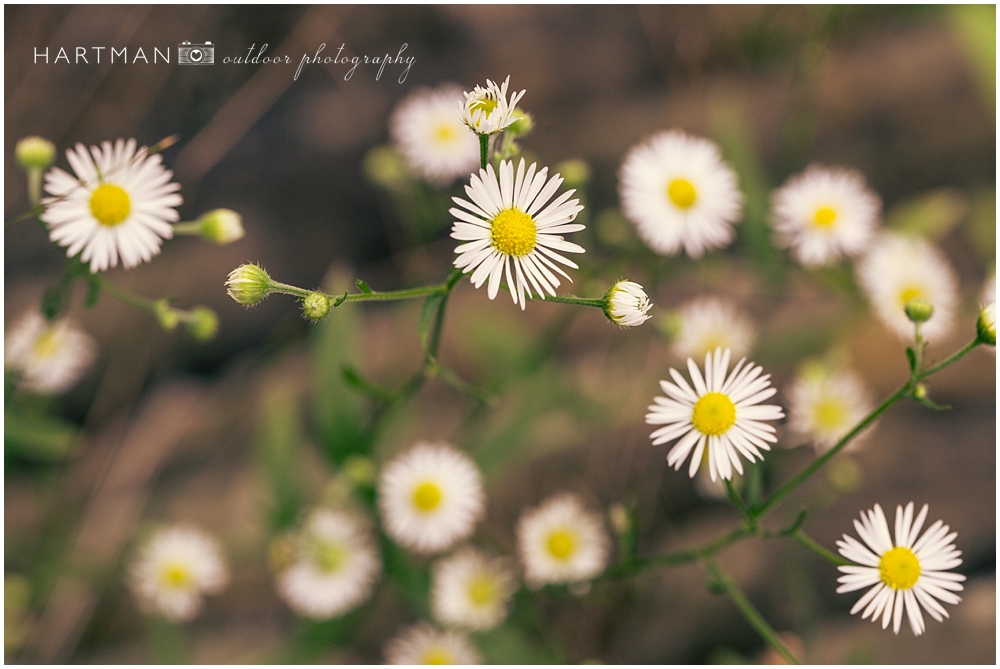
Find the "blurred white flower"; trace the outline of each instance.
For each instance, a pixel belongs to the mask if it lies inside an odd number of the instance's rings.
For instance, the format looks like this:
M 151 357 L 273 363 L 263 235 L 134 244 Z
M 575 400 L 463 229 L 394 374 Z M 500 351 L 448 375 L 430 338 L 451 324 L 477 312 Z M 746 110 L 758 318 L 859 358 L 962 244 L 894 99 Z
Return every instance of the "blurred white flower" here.
M 432 573 L 432 609 L 437 620 L 444 625 L 480 630 L 491 629 L 503 621 L 507 614 L 507 602 L 517 587 L 516 577 L 504 558 L 492 559 L 476 549 L 468 547 L 436 563 Z
M 700 359 L 707 354 L 714 352 L 716 348 L 731 349 L 733 356 L 742 357 L 750 353 L 755 343 L 757 335 L 755 325 L 732 302 L 715 297 L 699 297 L 680 306 L 677 311 L 678 330 L 672 345 L 673 353 L 681 358 L 690 358 Z
M 482 476 L 475 464 L 468 455 L 446 444 L 417 443 L 414 447 L 385 466 L 379 480 L 378 491 L 378 502 L 386 533 L 398 543 L 422 554 L 438 553 L 469 537 L 486 510 Z
M 360 520 L 345 512 L 319 508 L 311 514 L 297 540 L 297 553 L 291 565 L 277 576 L 278 592 L 295 612 L 303 616 L 320 620 L 336 617 L 349 611 L 370 597 L 381 570 L 381 559 L 368 529 Z
M 471 177 L 471 183 L 464 189 L 472 202 L 455 197 L 454 202 L 460 206 L 449 210 L 455 218 L 451 237 L 462 242 L 455 250 L 458 255 L 453 264 L 467 273 L 472 271 L 471 280 L 477 289 L 489 278 L 488 293 L 490 299 L 495 299 L 504 275 L 513 299 L 523 309 L 532 292 L 544 299 L 545 291 L 553 296 L 561 281 L 553 272 L 569 277 L 556 263 L 578 269 L 577 265 L 559 253 L 585 253 L 583 248 L 564 239 L 562 235 L 583 230 L 585 225 L 572 222 L 583 208 L 578 199 L 569 199 L 575 191 L 570 189 L 549 203 L 563 180 L 558 174 L 547 180 L 548 168 L 536 171 L 536 162 L 526 169 L 522 158 L 515 175 L 512 161 L 501 161 L 498 177 L 491 164 Z
M 662 255 L 675 255 L 682 250 L 692 258 L 698 258 L 707 250 L 728 246 L 734 236 L 733 224 L 741 217 L 743 196 L 738 187 L 736 174 L 723 159 L 716 144 L 706 139 L 688 135 L 678 129 L 659 133 L 631 149 L 625 158 L 620 169 L 619 193 L 623 212 L 637 227 L 639 235 L 652 250 Z
M 871 396 L 862 379 L 850 370 L 832 370 L 816 367 L 804 369 L 794 381 L 787 393 L 789 400 L 789 424 L 793 431 L 804 438 L 811 439 L 816 450 L 821 453 L 829 450 L 870 412 L 873 407 Z M 852 440 L 847 449 L 852 451 L 871 431 L 870 427 Z
M 651 433 L 653 446 L 679 439 L 667 456 L 667 464 L 678 470 L 692 452 L 688 474 L 693 478 L 702 464 L 703 452 L 707 447 L 711 479 L 732 479 L 734 467 L 738 473 L 743 474 L 740 454 L 751 462 L 764 458 L 759 449 L 770 450 L 770 443 L 776 443 L 775 428 L 763 421 L 779 420 L 784 415 L 780 406 L 759 404 L 777 392 L 769 383 L 770 375 L 762 375 L 762 368 L 742 358 L 727 376 L 731 354 L 730 350 L 717 349 L 713 354 L 706 354 L 704 377 L 692 358 L 687 361 L 693 389 L 678 371 L 671 368 L 670 373 L 676 384 L 662 379 L 659 384 L 668 397 L 655 397 L 646 417 L 646 424 L 664 426 Z
M 863 610 L 862 619 L 870 617 L 874 623 L 881 615 L 884 630 L 892 619 L 895 634 L 900 631 L 904 608 L 913 633 L 918 636 L 925 631 L 922 608 L 940 623 L 949 614 L 940 603 L 957 604 L 962 600 L 955 592 L 964 590 L 961 584 L 967 577 L 948 571 L 962 565 L 961 554 L 952 543 L 957 535 L 939 520 L 929 527 L 918 540 L 918 534 L 927 516 L 928 505 L 924 505 L 914 520 L 914 505 L 911 501 L 905 508 L 897 506 L 894 544 L 883 509 L 877 503 L 872 511 L 862 512 L 861 521 L 855 520 L 854 526 L 863 543 L 845 534 L 837 543 L 840 554 L 858 565 L 838 566 L 843 575 L 838 578 L 838 593 L 852 592 L 872 586 L 851 608 L 851 615 Z
M 464 92 L 465 100 L 458 104 L 458 110 L 462 121 L 477 134 L 493 134 L 503 130 L 519 119 L 514 113 L 515 107 L 526 91 L 524 90 L 511 96 L 508 101 L 507 90 L 510 78 L 509 74 L 503 84 L 499 86 L 489 79 L 485 88 L 478 86 L 471 92 Z
M 957 298 L 957 281 L 952 269 L 941 252 L 922 238 L 906 236 L 895 233 L 883 233 L 875 241 L 870 251 L 857 266 L 858 280 L 882 322 L 905 341 L 913 338 L 914 326 L 903 310 L 907 302 L 917 298 L 925 300 L 933 306 L 933 316 L 921 326 L 921 334 L 927 340 L 937 340 L 951 329 Z
M 5 366 L 20 373 L 19 386 L 26 391 L 43 394 L 55 394 L 65 391 L 75 383 L 94 359 L 97 345 L 92 338 L 63 319 L 50 323 L 37 311 L 29 311 L 5 335 Z
M 790 248 L 793 256 L 804 265 L 812 267 L 833 263 L 843 256 L 855 256 L 862 252 L 870 241 L 879 220 L 881 209 L 880 198 L 867 188 L 863 174 L 854 170 L 811 165 L 804 172 L 788 179 L 784 185 L 773 194 L 771 220 L 780 248 Z
M 652 304 L 640 284 L 629 281 L 618 281 L 609 291 L 605 299 L 605 313 L 610 320 L 622 327 L 632 327 L 640 325 L 651 318 L 648 314 Z
M 607 564 L 609 549 L 609 541 L 600 515 L 590 512 L 575 495 L 564 493 L 550 498 L 537 507 L 523 513 L 517 525 L 517 543 L 526 581 L 530 587 L 538 587 L 547 583 L 577 583 L 588 580 L 600 574 Z
M 215 594 L 224 588 L 230 577 L 217 542 L 205 533 L 195 528 L 180 525 L 159 530 L 141 549 L 130 573 L 132 588 L 144 610 L 159 614 L 170 620 L 183 621 L 193 619 L 201 607 L 203 594 Z
M 474 665 L 481 664 L 481 660 L 477 651 L 465 636 L 452 631 L 440 631 L 426 623 L 420 623 L 405 630 L 388 643 L 385 650 L 386 664 L 422 665 L 439 664 L 451 664 Z
M 136 141 L 119 139 L 114 145 L 106 141 L 100 147 L 94 146 L 88 151 L 82 143 L 67 151 L 67 158 L 75 174 L 71 175 L 59 168 L 53 168 L 45 176 L 45 190 L 51 197 L 41 199 L 46 210 L 39 217 L 48 225 L 51 240 L 67 248 L 67 257 L 79 255 L 82 262 L 89 263 L 92 274 L 116 266 L 120 257 L 124 268 L 130 268 L 147 261 L 160 252 L 162 240 L 173 238 L 171 223 L 179 219 L 176 209 L 183 201 L 178 192 L 180 185 L 171 181 L 172 172 L 163 168 L 160 154 L 148 155 L 146 146 L 136 151 Z
M 455 113 L 455 107 L 463 102 L 463 93 L 458 87 L 446 84 L 433 89 L 418 89 L 402 100 L 390 118 L 390 131 L 394 143 L 411 169 L 422 178 L 436 185 L 447 186 L 456 178 L 467 177 L 480 166 L 480 149 L 476 137 Z

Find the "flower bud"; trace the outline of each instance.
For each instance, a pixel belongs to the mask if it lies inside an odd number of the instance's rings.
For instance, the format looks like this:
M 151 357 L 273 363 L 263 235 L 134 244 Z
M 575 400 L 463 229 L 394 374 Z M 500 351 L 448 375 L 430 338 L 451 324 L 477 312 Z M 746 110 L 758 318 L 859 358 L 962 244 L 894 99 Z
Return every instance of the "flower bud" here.
M 611 525 L 615 532 L 620 535 L 624 535 L 631 530 L 632 522 L 627 508 L 621 503 L 616 503 L 609 508 L 608 517 Z
M 916 324 L 923 323 L 930 319 L 934 312 L 934 308 L 932 304 L 926 300 L 921 298 L 913 298 L 905 303 L 904 310 L 910 321 Z
M 255 264 L 245 264 L 236 268 L 229 274 L 226 285 L 228 295 L 241 304 L 248 306 L 252 306 L 260 302 L 270 294 L 272 282 L 270 277 L 264 269 Z
M 531 116 L 521 108 L 515 108 L 512 113 L 513 116 L 518 118 L 506 129 L 512 134 L 516 136 L 522 136 L 528 134 L 533 128 L 533 120 Z
M 313 322 L 319 321 L 326 317 L 330 310 L 330 300 L 324 293 L 316 291 L 311 293 L 304 298 L 302 305 L 303 315 L 309 320 Z
M 218 318 L 214 311 L 206 307 L 198 307 L 191 311 L 189 320 L 187 324 L 187 333 L 195 340 L 201 342 L 209 341 L 214 338 L 218 330 Z
M 639 284 L 624 280 L 616 283 L 605 296 L 604 311 L 607 317 L 621 327 L 633 327 L 641 324 L 650 318 L 648 312 L 652 305 L 643 289 Z
M 345 477 L 351 481 L 356 486 L 370 486 L 375 482 L 377 474 L 377 470 L 373 461 L 369 458 L 362 456 L 351 456 L 345 460 L 342 467 L 342 471 Z
M 18 162 L 24 170 L 43 170 L 49 167 L 54 161 L 56 148 L 53 143 L 43 138 L 36 136 L 29 136 L 18 141 L 15 148 L 15 155 Z
M 202 215 L 197 221 L 199 228 L 199 233 L 203 238 L 220 245 L 228 244 L 242 238 L 245 235 L 241 217 L 237 212 L 227 209 L 216 209 Z
M 556 172 L 563 176 L 565 187 L 578 188 L 585 185 L 589 182 L 591 175 L 591 171 L 589 165 L 585 161 L 578 159 L 572 159 L 563 162 L 556 166 Z
M 919 400 L 927 399 L 928 390 L 926 385 L 922 383 L 918 383 L 914 388 L 913 393 L 914 397 Z
M 992 346 L 996 346 L 996 332 L 995 303 L 990 303 L 981 309 L 977 322 L 977 333 L 978 339 L 982 342 Z
M 179 322 L 179 314 L 170 305 L 166 299 L 160 299 L 155 304 L 155 314 L 161 326 L 165 330 L 170 331 L 176 328 Z

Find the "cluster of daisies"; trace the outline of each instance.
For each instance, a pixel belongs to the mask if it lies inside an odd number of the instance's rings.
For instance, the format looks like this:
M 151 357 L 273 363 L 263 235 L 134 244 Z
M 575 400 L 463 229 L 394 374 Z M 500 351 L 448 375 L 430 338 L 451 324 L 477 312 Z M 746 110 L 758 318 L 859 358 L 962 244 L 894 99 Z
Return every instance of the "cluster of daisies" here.
M 384 465 L 377 481 L 377 505 L 382 532 L 399 546 L 431 562 L 430 610 L 435 621 L 424 621 L 406 629 L 386 646 L 386 660 L 398 664 L 477 664 L 480 658 L 466 633 L 490 630 L 506 620 L 511 598 L 523 582 L 532 589 L 549 584 L 581 584 L 599 575 L 606 566 L 611 545 L 601 515 L 590 510 L 575 494 L 560 493 L 523 513 L 517 525 L 517 559 L 495 555 L 469 543 L 487 508 L 482 474 L 469 455 L 448 444 L 421 442 Z M 277 592 L 293 612 L 308 619 L 324 620 L 342 616 L 371 598 L 382 574 L 381 552 L 373 524 L 361 508 L 323 508 L 306 513 L 299 527 L 286 537 L 275 563 Z M 129 572 L 132 588 L 143 609 L 176 621 L 192 619 L 200 610 L 202 595 L 217 593 L 229 580 L 218 543 L 198 530 L 183 525 L 160 530 L 141 546 Z

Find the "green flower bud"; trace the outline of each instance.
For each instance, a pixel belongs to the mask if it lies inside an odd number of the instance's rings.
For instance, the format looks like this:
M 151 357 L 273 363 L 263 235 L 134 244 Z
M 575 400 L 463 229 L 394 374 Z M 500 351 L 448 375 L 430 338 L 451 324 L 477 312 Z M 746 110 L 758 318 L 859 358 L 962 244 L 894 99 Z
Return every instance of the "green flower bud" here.
M 199 227 L 199 233 L 203 238 L 220 245 L 228 244 L 242 238 L 245 235 L 241 217 L 238 213 L 228 209 L 216 209 L 202 215 L 196 222 Z
M 515 108 L 511 114 L 519 119 L 507 127 L 507 131 L 516 136 L 522 136 L 528 134 L 533 128 L 533 118 L 521 108 Z
M 904 310 L 910 321 L 916 324 L 923 323 L 930 319 L 934 312 L 934 308 L 932 304 L 926 300 L 921 298 L 913 298 L 905 303 Z
M 168 332 L 176 328 L 180 320 L 178 312 L 172 308 L 167 300 L 162 299 L 155 302 L 155 314 L 162 328 Z
M 346 459 L 342 467 L 343 475 L 348 479 L 356 486 L 367 486 L 372 485 L 375 481 L 377 473 L 376 467 L 373 461 L 369 458 L 361 456 L 352 456 Z
M 218 317 L 214 311 L 206 307 L 198 307 L 190 312 L 190 317 L 187 324 L 187 330 L 189 335 L 195 340 L 201 342 L 209 341 L 214 338 L 218 330 Z
M 264 269 L 255 264 L 245 264 L 236 268 L 230 273 L 226 282 L 227 294 L 237 302 L 246 306 L 252 306 L 260 302 L 270 294 L 272 282 L 270 277 Z
M 571 159 L 563 162 L 556 166 L 556 172 L 563 176 L 565 187 L 578 188 L 584 186 L 589 182 L 591 175 L 591 171 L 589 166 L 585 161 L 578 159 Z
M 18 162 L 24 170 L 43 170 L 49 167 L 54 161 L 56 148 L 53 143 L 43 138 L 36 136 L 32 136 L 21 139 L 16 145 L 15 155 Z
M 381 146 L 373 149 L 365 156 L 363 166 L 365 176 L 373 183 L 391 190 L 403 190 L 410 182 L 410 176 L 402 156 L 394 149 L 388 146 Z
M 918 383 L 914 388 L 913 393 L 914 397 L 919 400 L 927 399 L 928 390 L 926 385 L 922 383 Z
M 613 322 L 621 327 L 633 327 L 641 324 L 650 318 L 648 313 L 652 305 L 641 285 L 627 280 L 618 281 L 607 293 L 604 302 L 604 313 Z
M 982 342 L 992 346 L 996 346 L 996 332 L 995 303 L 991 303 L 981 309 L 977 322 L 977 333 L 978 339 Z
M 313 322 L 321 320 L 327 316 L 330 309 L 330 300 L 326 295 L 320 292 L 312 292 L 304 299 L 302 304 L 303 314 L 306 318 Z

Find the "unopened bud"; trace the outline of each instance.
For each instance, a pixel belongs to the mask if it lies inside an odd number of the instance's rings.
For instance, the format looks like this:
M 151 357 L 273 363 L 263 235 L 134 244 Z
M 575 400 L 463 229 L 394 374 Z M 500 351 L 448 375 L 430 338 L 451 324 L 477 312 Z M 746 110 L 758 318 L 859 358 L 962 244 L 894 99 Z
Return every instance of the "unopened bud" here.
M 155 302 L 155 314 L 162 328 L 168 331 L 175 329 L 179 322 L 179 316 L 176 310 L 172 308 L 167 300 L 162 299 Z
M 302 305 L 303 315 L 312 322 L 316 322 L 321 320 L 326 317 L 330 309 L 330 300 L 325 294 L 317 291 L 311 293 L 304 298 Z
M 617 503 L 609 508 L 608 517 L 611 525 L 617 534 L 623 535 L 630 531 L 631 527 L 631 521 L 627 508 L 621 503 Z
M 556 172 L 563 177 L 565 187 L 578 188 L 585 185 L 589 182 L 591 175 L 591 171 L 589 166 L 585 161 L 578 159 L 572 159 L 560 163 L 556 168 Z
M 229 275 L 226 282 L 227 294 L 237 302 L 246 306 L 252 306 L 260 302 L 270 294 L 272 282 L 270 277 L 264 269 L 255 264 L 244 264 L 233 270 Z
M 35 136 L 29 136 L 18 141 L 15 148 L 15 156 L 20 166 L 25 170 L 43 170 L 49 167 L 54 161 L 56 148 L 53 143 L 41 137 Z
M 356 486 L 368 486 L 374 483 L 377 474 L 377 470 L 373 461 L 369 458 L 361 456 L 352 456 L 346 459 L 342 467 L 342 473 L 346 477 Z
M 641 285 L 630 281 L 623 280 L 616 283 L 606 294 L 604 304 L 604 312 L 609 319 L 621 327 L 633 327 L 641 324 L 650 318 L 648 313 L 652 305 Z
M 995 303 L 991 303 L 981 309 L 977 322 L 977 333 L 978 339 L 982 342 L 992 346 L 996 346 L 996 330 Z
M 910 321 L 916 324 L 924 323 L 930 319 L 934 312 L 934 308 L 932 304 L 923 298 L 914 298 L 905 303 L 904 310 Z
M 928 394 L 928 390 L 926 385 L 922 383 L 918 383 L 914 388 L 913 393 L 914 397 L 919 400 L 926 399 Z
M 519 108 L 514 108 L 512 115 L 519 118 L 506 129 L 515 136 L 522 136 L 528 134 L 533 128 L 533 118 L 526 112 Z
M 245 234 L 241 217 L 237 212 L 227 209 L 216 209 L 202 215 L 197 221 L 199 228 L 199 233 L 203 238 L 220 245 L 228 244 L 242 238 Z
M 214 311 L 206 307 L 198 307 L 191 311 L 187 327 L 188 334 L 195 340 L 201 342 L 209 341 L 214 338 L 218 330 L 218 317 Z

